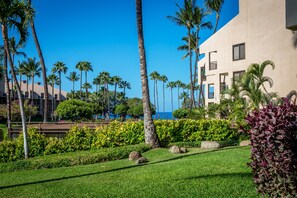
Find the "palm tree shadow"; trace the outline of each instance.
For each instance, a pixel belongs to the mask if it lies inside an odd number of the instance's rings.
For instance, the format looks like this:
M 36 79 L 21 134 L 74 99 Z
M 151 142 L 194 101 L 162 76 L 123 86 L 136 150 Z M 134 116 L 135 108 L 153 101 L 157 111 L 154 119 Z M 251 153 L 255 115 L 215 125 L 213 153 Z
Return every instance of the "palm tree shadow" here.
M 252 178 L 252 173 L 240 172 L 236 172 L 232 173 L 228 173 L 214 174 L 210 174 L 195 176 L 184 178 L 182 179 L 187 180 L 203 179 L 216 178 L 214 177 L 223 178 L 228 178 L 230 177 L 235 178 L 233 177 L 242 178 Z
M 45 183 L 58 181 L 70 179 L 83 177 L 88 176 L 97 175 L 112 172 L 129 169 L 143 167 L 141 166 L 146 166 L 163 163 L 180 159 L 197 155 L 208 153 L 216 152 L 229 149 L 234 149 L 239 147 L 228 147 L 226 148 L 219 149 L 213 150 L 211 150 L 199 153 L 187 154 L 182 154 L 179 156 L 172 158 L 144 164 L 127 166 L 125 167 L 117 168 L 109 170 L 101 171 L 90 173 L 83 174 L 77 175 L 69 176 L 58 178 L 43 180 L 39 181 L 29 182 L 18 184 L 4 186 L 0 186 L 0 190 L 3 189 L 18 187 L 30 185 L 39 184 Z

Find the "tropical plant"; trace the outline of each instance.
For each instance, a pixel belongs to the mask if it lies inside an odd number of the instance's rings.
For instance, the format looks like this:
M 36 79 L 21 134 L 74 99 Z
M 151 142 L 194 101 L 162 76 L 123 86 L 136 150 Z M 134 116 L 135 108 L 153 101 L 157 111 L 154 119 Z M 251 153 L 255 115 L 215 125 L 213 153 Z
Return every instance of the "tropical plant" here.
M 100 91 L 99 90 L 99 86 L 101 85 L 101 82 L 99 76 L 97 76 L 97 77 L 93 79 L 93 83 L 96 87 L 96 92 Z
M 82 100 L 82 73 L 84 69 L 84 62 L 81 61 L 77 63 L 76 66 L 76 70 L 77 68 L 80 72 L 80 97 Z
M 136 16 L 137 26 L 138 40 L 138 44 L 140 60 L 140 67 L 141 77 L 142 89 L 143 107 L 144 119 L 145 141 L 146 144 L 149 144 L 154 148 L 160 147 L 160 143 L 157 135 L 155 131 L 154 123 L 152 117 L 152 113 L 150 103 L 149 90 L 148 83 L 147 70 L 146 59 L 144 43 L 143 31 L 142 14 L 142 0 L 136 0 Z
M 62 83 L 61 76 L 62 72 L 63 74 L 67 74 L 66 73 L 68 69 L 64 63 L 60 61 L 59 61 L 55 63 L 53 69 L 52 67 L 52 72 L 54 73 L 58 73 L 59 81 L 59 91 L 58 100 L 60 104 L 61 101 L 61 87 Z
M 38 54 L 39 60 L 41 61 L 39 61 L 41 65 L 43 82 L 44 92 L 44 103 L 43 114 L 44 122 L 47 122 L 48 112 L 48 91 L 47 78 L 46 71 L 46 67 L 43 55 L 38 38 L 35 27 L 34 20 L 32 17 L 30 21 L 30 25 L 32 33 L 32 34 L 35 44 Z M 28 0 L 28 3 L 31 7 L 31 0 Z
M 126 93 L 126 89 L 131 89 L 131 86 L 129 82 L 127 81 L 121 81 L 119 84 L 119 88 L 123 89 L 124 96 L 125 98 Z
M 218 24 L 220 18 L 220 14 L 222 9 L 223 3 L 224 5 L 224 0 L 205 0 L 205 4 L 208 9 L 216 13 L 216 23 L 214 28 L 214 32 L 213 32 L 214 34 L 217 30 Z
M 51 96 L 52 102 L 51 100 L 52 104 L 51 102 L 52 107 L 51 112 L 52 121 L 54 121 L 54 115 L 55 103 L 56 99 L 55 98 L 54 87 L 55 85 L 59 85 L 60 84 L 59 79 L 55 74 L 52 74 L 48 76 L 47 81 L 51 87 L 52 89 L 52 94 L 51 92 L 52 98 Z
M 84 100 L 88 101 L 88 93 L 89 89 L 92 89 L 92 85 L 91 84 L 86 82 L 86 83 L 83 84 L 83 87 L 86 91 L 86 96 L 85 94 L 86 99 Z
M 167 76 L 163 75 L 162 76 L 161 75 L 159 79 L 162 83 L 163 93 L 163 111 L 165 114 L 165 84 L 168 80 Z
M 83 71 L 85 71 L 85 83 L 89 82 L 87 80 L 87 72 L 92 71 L 93 71 L 93 70 L 92 66 L 90 62 L 84 61 L 83 64 Z
M 180 92 L 180 88 L 182 84 L 183 83 L 179 80 L 175 81 L 175 84 L 177 88 L 178 92 L 177 96 L 178 102 L 178 110 L 180 107 L 180 97 L 179 99 Z
M 36 76 L 40 77 L 41 71 L 42 70 L 40 66 L 40 62 L 36 62 L 36 59 L 34 58 L 28 58 L 27 61 L 24 62 L 24 70 L 27 76 L 31 79 L 32 87 L 32 93 L 30 93 L 31 105 L 35 104 L 34 103 L 34 82 L 35 76 Z
M 157 83 L 161 76 L 160 75 L 158 72 L 155 71 L 149 74 L 151 75 L 148 76 L 152 77 L 149 79 L 153 80 L 154 84 L 154 106 L 156 107 L 156 111 L 159 112 L 159 107 L 158 92 L 158 85 Z
M 26 116 L 25 114 L 23 102 L 22 95 L 18 81 L 17 81 L 13 63 L 10 51 L 9 42 L 9 29 L 14 28 L 19 33 L 20 43 L 26 42 L 28 32 L 27 31 L 27 25 L 28 21 L 34 17 L 34 12 L 25 2 L 21 2 L 13 0 L 0 0 L 0 21 L 2 32 L 2 36 L 4 43 L 4 47 L 10 67 L 12 74 L 13 80 L 15 81 L 19 102 L 22 120 L 23 135 L 24 143 L 24 155 L 26 159 L 29 157 L 29 152 L 27 138 Z M 7 71 L 6 59 L 4 62 L 4 69 Z
M 110 110 L 110 103 L 109 90 L 109 86 L 108 86 L 111 82 L 111 78 L 109 72 L 104 71 L 99 73 L 99 78 L 102 83 L 103 85 L 104 83 L 104 90 L 103 88 L 104 95 L 103 93 L 104 97 L 104 106 L 108 106 L 107 107 L 106 111 L 104 110 L 106 117 L 107 120 L 109 120 Z
M 171 81 L 167 83 L 166 88 L 170 88 L 171 98 L 171 112 L 173 112 L 173 91 L 172 93 L 173 88 L 177 87 L 176 86 L 176 83 L 172 81 Z
M 117 76 L 113 76 L 112 78 L 111 76 L 111 80 L 114 85 L 114 99 L 113 97 L 114 103 L 113 105 L 115 108 L 116 104 L 116 97 L 117 93 L 116 90 L 117 92 L 117 87 L 122 80 L 121 77 Z
M 65 77 L 73 83 L 73 85 L 72 90 L 73 94 L 72 98 L 74 98 L 75 84 L 75 82 L 79 80 L 80 78 L 80 76 L 75 72 L 70 72 L 69 76 Z

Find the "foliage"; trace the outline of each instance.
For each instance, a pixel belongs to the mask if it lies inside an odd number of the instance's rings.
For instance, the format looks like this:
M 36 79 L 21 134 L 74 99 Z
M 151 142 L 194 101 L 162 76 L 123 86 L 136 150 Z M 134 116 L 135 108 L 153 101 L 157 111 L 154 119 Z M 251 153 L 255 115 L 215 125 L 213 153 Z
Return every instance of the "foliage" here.
M 143 106 L 142 99 L 138 98 L 132 98 L 127 100 L 127 107 L 128 105 L 127 115 L 131 116 L 133 118 L 139 118 L 143 116 Z M 155 114 L 156 113 L 155 108 L 151 108 L 152 110 L 152 114 Z M 152 103 L 151 106 L 152 107 L 153 107 Z
M 60 139 L 56 137 L 51 137 L 47 139 L 47 144 L 45 148 L 44 155 L 57 154 L 66 152 L 65 151 L 65 145 L 63 139 Z
M 83 119 L 83 118 L 87 119 L 91 119 L 93 114 L 93 108 L 94 106 L 90 103 L 74 99 L 70 100 L 66 100 L 60 103 L 57 108 L 56 111 L 57 115 L 64 119 L 69 119 L 73 121 Z
M 20 103 L 16 100 L 11 102 L 11 117 L 12 121 L 20 121 L 21 119 L 21 114 L 19 104 Z M 24 101 L 24 107 L 26 118 L 30 118 L 28 117 L 33 116 L 37 115 L 38 111 L 37 110 L 37 106 L 34 106 L 30 105 L 28 100 Z M 0 105 L 0 117 L 8 118 L 7 117 L 7 108 L 5 104 L 1 104 L 3 105 Z
M 149 150 L 150 146 L 143 144 L 129 146 L 114 148 L 106 148 L 97 150 L 77 152 L 78 153 L 70 153 L 57 155 L 47 156 L 25 160 L 20 160 L 15 162 L 5 163 L 0 164 L 0 172 L 11 172 L 23 170 L 33 170 L 47 168 L 51 168 L 66 167 L 80 165 L 92 164 L 102 162 L 110 161 L 120 159 L 127 158 L 132 151 L 137 151 L 141 153 Z
M 251 137 L 252 153 L 251 157 L 253 161 L 249 164 L 252 168 L 254 176 L 254 180 L 260 193 L 269 195 L 269 197 L 297 197 L 297 140 L 297 124 L 296 120 L 297 116 L 297 106 L 290 104 L 289 101 L 284 99 L 284 104 L 277 106 L 270 104 L 262 109 L 252 113 L 247 117 L 247 121 L 251 128 L 249 132 Z
M 4 132 L 1 128 L 0 130 L 0 143 L 3 139 L 4 141 Z
M 173 112 L 173 116 L 178 119 L 188 118 L 187 117 L 189 113 L 189 111 L 190 110 L 186 109 L 181 108 L 183 109 L 178 109 L 174 111 Z
M 121 116 L 121 118 L 125 118 L 127 114 L 128 108 L 128 106 L 124 104 L 120 104 L 116 106 L 114 113 Z

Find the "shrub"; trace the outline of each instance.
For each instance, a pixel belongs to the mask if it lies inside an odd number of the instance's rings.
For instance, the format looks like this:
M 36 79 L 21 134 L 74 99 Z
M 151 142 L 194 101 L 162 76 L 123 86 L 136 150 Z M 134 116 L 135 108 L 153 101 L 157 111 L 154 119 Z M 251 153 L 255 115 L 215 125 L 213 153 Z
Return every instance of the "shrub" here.
M 187 109 L 178 109 L 174 111 L 173 112 L 173 116 L 178 119 L 186 118 L 188 116 L 189 112 L 189 110 Z
M 76 127 L 71 128 L 66 134 L 64 141 L 64 146 L 65 150 L 69 152 L 81 150 L 89 150 L 93 141 L 94 135 L 94 130 L 86 127 L 80 128 L 78 126 L 74 126 Z
M 64 119 L 69 119 L 73 121 L 83 119 L 91 119 L 94 112 L 93 111 L 94 105 L 93 105 L 90 103 L 79 100 L 73 99 L 71 100 L 66 100 L 60 103 L 57 108 L 56 111 L 57 115 Z
M 97 150 L 77 152 L 78 153 L 68 153 L 57 155 L 48 156 L 33 158 L 26 160 L 21 160 L 14 162 L 4 163 L 0 163 L 0 173 L 6 172 L 10 172 L 24 170 L 33 170 L 45 168 L 49 168 L 66 167 L 70 166 L 92 164 L 97 163 L 114 160 L 127 158 L 132 151 L 137 151 L 141 153 L 149 150 L 150 146 L 143 144 L 129 146 L 114 148 L 106 148 Z
M 46 155 L 53 154 L 57 154 L 65 152 L 65 147 L 63 139 L 61 139 L 54 137 L 55 138 L 50 137 L 52 138 L 48 138 L 47 144 L 45 148 L 44 154 Z
M 0 142 L 4 140 L 4 132 L 1 128 L 0 131 Z
M 5 140 L 1 142 L 0 143 L 0 163 L 4 162 L 8 162 L 17 160 L 17 156 L 15 155 L 16 147 L 16 141 L 13 141 Z
M 254 112 L 247 117 L 247 121 L 251 128 L 249 132 L 251 137 L 252 154 L 251 155 L 252 161 L 250 165 L 252 168 L 254 176 L 254 181 L 256 184 L 258 192 L 269 195 L 269 197 L 297 197 L 297 124 L 296 120 L 297 116 L 297 106 L 290 104 L 288 100 L 285 100 L 284 104 L 277 106 L 270 104 L 266 107 L 260 110 Z

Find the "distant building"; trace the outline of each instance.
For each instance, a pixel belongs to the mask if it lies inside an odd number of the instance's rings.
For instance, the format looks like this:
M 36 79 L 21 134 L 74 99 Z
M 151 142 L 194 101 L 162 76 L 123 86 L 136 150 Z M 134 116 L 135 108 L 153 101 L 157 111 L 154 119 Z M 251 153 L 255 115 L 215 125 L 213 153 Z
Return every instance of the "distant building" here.
M 23 98 L 31 101 L 33 97 L 34 103 L 38 108 L 38 112 L 41 116 L 43 114 L 44 102 L 44 87 L 38 83 L 34 84 L 34 93 L 33 95 L 32 88 L 32 84 L 27 84 L 27 82 L 23 80 L 20 84 L 21 89 Z M 59 89 L 55 88 L 54 89 L 54 93 L 52 96 L 52 87 L 48 85 L 49 99 L 49 105 L 48 110 L 50 114 L 52 110 L 52 101 L 54 101 L 54 109 L 59 103 L 58 99 Z M 6 102 L 6 90 L 4 80 L 3 78 L 1 81 L 0 79 L 0 104 L 5 104 Z M 61 90 L 61 101 L 67 100 L 66 99 L 67 92 Z M 11 97 L 13 100 L 17 100 L 17 93 L 15 89 L 14 93 L 13 95 L 11 90 Z M 10 89 L 11 87 L 11 82 L 10 84 Z
M 213 35 L 200 46 L 200 53 L 206 55 L 198 62 L 200 74 L 204 69 L 206 76 L 199 76 L 199 79 L 204 78 L 203 85 L 205 89 L 205 99 L 206 105 L 213 103 L 219 103 L 222 91 L 231 86 L 232 80 L 241 77 L 251 63 L 261 63 L 268 59 L 275 63 L 275 69 L 273 70 L 268 66 L 266 75 L 270 77 L 275 81 L 273 87 L 267 91 L 276 92 L 281 96 L 286 96 L 292 90 L 297 90 L 297 50 L 293 44 L 293 35 L 292 30 L 286 29 L 292 27 L 297 28 L 297 22 L 290 19 L 289 26 L 287 21 L 289 16 L 297 13 L 296 9 L 288 9 L 286 14 L 286 1 L 280 0 L 239 0 L 239 14 L 217 32 Z M 297 7 L 296 0 L 287 0 L 287 2 L 293 3 Z

